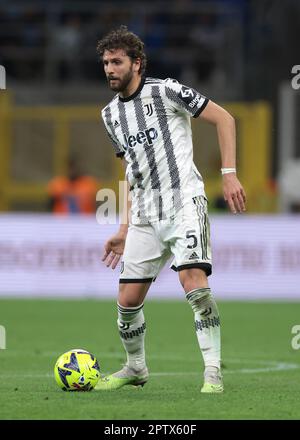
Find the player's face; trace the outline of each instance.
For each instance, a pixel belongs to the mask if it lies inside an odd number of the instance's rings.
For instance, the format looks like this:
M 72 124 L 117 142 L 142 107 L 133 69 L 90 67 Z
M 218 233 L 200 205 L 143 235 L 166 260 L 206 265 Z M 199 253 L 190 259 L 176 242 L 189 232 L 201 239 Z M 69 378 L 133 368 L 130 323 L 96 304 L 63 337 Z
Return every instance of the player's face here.
M 103 61 L 104 69 L 108 82 L 109 86 L 113 91 L 118 92 L 122 92 L 127 89 L 133 78 L 135 74 L 138 70 L 137 63 L 133 62 L 130 57 L 126 54 L 124 50 L 120 49 L 118 49 L 111 51 L 105 51 L 103 55 Z

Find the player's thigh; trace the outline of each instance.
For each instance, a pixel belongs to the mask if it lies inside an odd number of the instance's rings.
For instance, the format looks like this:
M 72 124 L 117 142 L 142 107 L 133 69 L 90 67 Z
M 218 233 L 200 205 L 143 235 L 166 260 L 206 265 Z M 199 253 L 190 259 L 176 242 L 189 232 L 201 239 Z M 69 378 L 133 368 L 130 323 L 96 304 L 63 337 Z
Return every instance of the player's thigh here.
M 167 250 L 166 246 L 161 242 L 155 230 L 149 225 L 130 225 L 127 236 L 121 264 L 119 297 L 119 301 L 121 301 L 129 307 L 129 303 L 132 304 L 140 305 L 143 301 L 152 282 L 156 277 L 160 270 L 163 262 L 165 262 L 165 257 Z

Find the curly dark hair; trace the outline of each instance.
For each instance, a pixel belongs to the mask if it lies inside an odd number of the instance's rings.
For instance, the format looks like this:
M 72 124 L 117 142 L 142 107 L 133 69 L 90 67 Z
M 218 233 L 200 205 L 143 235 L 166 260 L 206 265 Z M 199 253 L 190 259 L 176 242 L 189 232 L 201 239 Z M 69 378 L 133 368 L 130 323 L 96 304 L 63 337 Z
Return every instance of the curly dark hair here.
M 121 25 L 119 28 L 111 31 L 100 40 L 98 41 L 97 48 L 97 52 L 100 56 L 100 59 L 102 59 L 105 50 L 111 51 L 117 49 L 123 49 L 127 55 L 133 60 L 140 59 L 141 63 L 139 71 L 139 74 L 143 75 L 145 71 L 146 67 L 147 61 L 146 55 L 144 51 L 144 44 L 138 36 L 132 32 L 128 30 L 127 26 Z

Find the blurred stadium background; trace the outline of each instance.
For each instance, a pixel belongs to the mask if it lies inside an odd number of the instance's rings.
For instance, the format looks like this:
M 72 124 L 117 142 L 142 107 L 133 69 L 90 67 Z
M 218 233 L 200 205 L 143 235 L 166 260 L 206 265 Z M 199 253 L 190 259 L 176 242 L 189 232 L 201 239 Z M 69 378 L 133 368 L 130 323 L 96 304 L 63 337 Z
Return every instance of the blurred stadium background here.
M 113 27 L 125 24 L 145 41 L 148 58 L 148 76 L 176 78 L 183 83 L 194 87 L 229 110 L 236 119 L 238 138 L 238 173 L 248 195 L 248 212 L 242 217 L 229 216 L 222 202 L 219 152 L 214 128 L 193 120 L 195 162 L 204 177 L 210 204 L 215 271 L 211 283 L 217 296 L 224 298 L 300 298 L 300 245 L 299 222 L 300 200 L 299 181 L 300 141 L 299 120 L 300 104 L 299 93 L 293 85 L 293 67 L 299 63 L 298 34 L 300 23 L 300 4 L 298 0 L 278 1 L 222 0 L 124 1 L 34 0 L 30 1 L 2 0 L 0 4 L 0 63 L 6 70 L 6 89 L 0 90 L 0 296 L 64 296 L 104 297 L 115 295 L 118 283 L 118 274 L 104 268 L 100 260 L 105 239 L 117 226 L 99 225 L 94 214 L 58 216 L 51 213 L 47 189 L 49 181 L 55 176 L 66 175 L 68 158 L 75 156 L 79 159 L 83 172 L 96 179 L 100 188 L 111 188 L 118 193 L 118 182 L 124 178 L 120 163 L 116 160 L 100 119 L 100 109 L 112 96 L 106 85 L 102 67 L 95 53 L 97 40 Z M 179 283 L 167 268 L 152 291 L 152 296 L 179 296 Z

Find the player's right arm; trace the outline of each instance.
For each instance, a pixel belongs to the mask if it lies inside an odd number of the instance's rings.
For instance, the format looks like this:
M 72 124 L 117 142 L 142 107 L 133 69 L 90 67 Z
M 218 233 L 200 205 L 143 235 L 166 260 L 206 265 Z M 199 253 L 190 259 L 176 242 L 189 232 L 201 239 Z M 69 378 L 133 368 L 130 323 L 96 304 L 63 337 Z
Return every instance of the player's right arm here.
M 214 124 L 216 126 L 221 154 L 222 164 L 222 168 L 230 168 L 235 169 L 236 165 L 236 145 L 235 122 L 232 116 L 223 108 L 216 104 L 194 89 L 181 84 L 169 78 L 165 82 L 165 94 L 171 106 L 177 111 L 185 113 L 193 117 L 199 117 L 207 122 Z M 223 187 L 224 197 L 233 213 L 245 211 L 246 196 L 244 190 L 235 173 L 223 174 Z
M 125 243 L 127 235 L 130 215 L 131 203 L 129 199 L 129 185 L 127 179 L 124 186 L 126 186 L 125 190 L 124 199 L 125 197 L 124 210 L 125 212 L 121 214 L 120 218 L 121 220 L 119 231 L 113 236 L 108 239 L 104 247 L 105 251 L 103 256 L 102 261 L 105 261 L 107 267 L 112 267 L 110 268 L 115 269 L 120 260 L 122 255 L 124 251 Z M 122 159 L 123 164 L 125 171 L 127 166 L 125 159 Z
M 204 120 L 215 125 L 217 130 L 222 162 L 222 168 L 235 169 L 236 167 L 236 136 L 235 123 L 234 119 L 225 109 L 210 100 L 200 116 Z M 223 187 L 224 199 L 228 204 L 230 209 L 233 213 L 246 211 L 246 195 L 242 185 L 241 184 L 238 179 L 235 172 L 231 172 L 223 175 Z

